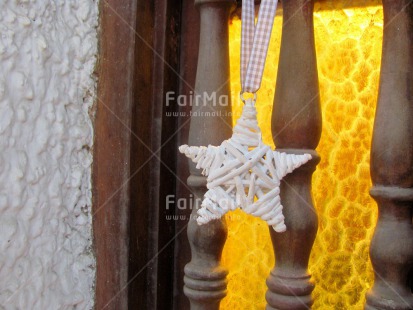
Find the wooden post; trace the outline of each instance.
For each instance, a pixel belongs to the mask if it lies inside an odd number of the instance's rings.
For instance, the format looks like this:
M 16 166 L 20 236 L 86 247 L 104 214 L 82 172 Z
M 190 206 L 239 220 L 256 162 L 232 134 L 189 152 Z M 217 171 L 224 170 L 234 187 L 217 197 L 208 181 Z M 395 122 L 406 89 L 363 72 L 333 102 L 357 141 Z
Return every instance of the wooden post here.
M 411 0 L 383 0 L 384 16 L 384 30 L 380 84 L 372 144 L 371 161 L 371 174 L 373 186 L 370 192 L 378 205 L 379 215 L 370 250 L 370 257 L 374 268 L 375 280 L 373 287 L 367 294 L 367 299 L 365 309 L 395 309 L 402 310 L 413 309 L 413 297 L 409 284 L 413 263 L 413 231 L 412 222 L 413 180 L 413 6 Z
M 268 290 L 266 296 L 268 304 L 266 309 L 309 309 L 313 302 L 311 296 L 314 286 L 307 271 L 309 257 L 317 231 L 318 224 L 317 215 L 313 205 L 311 191 L 311 177 L 320 159 L 315 149 L 318 144 L 321 135 L 322 119 L 320 106 L 313 23 L 313 0 L 289 0 L 283 2 L 283 22 L 281 48 L 272 119 L 272 132 L 274 141 L 278 151 L 295 154 L 310 153 L 314 159 L 287 175 L 281 184 L 281 200 L 284 207 L 285 222 L 288 230 L 280 234 L 270 230 L 276 260 L 276 264 L 267 281 Z
M 207 144 L 218 145 L 224 140 L 230 137 L 232 132 L 232 124 L 230 99 L 229 78 L 228 22 L 230 11 L 234 4 L 234 0 L 196 0 L 195 4 L 199 7 L 200 15 L 200 41 L 196 81 L 195 86 L 188 144 L 192 146 L 209 145 Z M 199 207 L 206 189 L 206 179 L 190 160 L 190 176 L 188 180 L 188 184 L 194 192 L 194 207 L 188 226 L 188 237 L 191 248 L 192 260 L 185 266 L 184 289 L 185 295 L 189 298 L 192 310 L 208 310 L 219 309 L 220 300 L 226 295 L 226 279 L 227 271 L 220 266 L 220 260 L 227 233 L 227 228 L 224 220 L 216 220 L 199 227 L 195 220 L 196 212 Z
M 97 68 L 98 83 L 96 101 L 96 115 L 94 125 L 93 168 L 93 220 L 94 250 L 96 258 L 95 309 L 128 309 L 128 288 L 129 222 L 130 196 L 131 134 L 129 128 L 131 128 L 133 103 L 133 90 L 135 43 L 135 28 L 127 26 L 136 24 L 137 0 L 106 0 L 99 2 L 99 60 Z

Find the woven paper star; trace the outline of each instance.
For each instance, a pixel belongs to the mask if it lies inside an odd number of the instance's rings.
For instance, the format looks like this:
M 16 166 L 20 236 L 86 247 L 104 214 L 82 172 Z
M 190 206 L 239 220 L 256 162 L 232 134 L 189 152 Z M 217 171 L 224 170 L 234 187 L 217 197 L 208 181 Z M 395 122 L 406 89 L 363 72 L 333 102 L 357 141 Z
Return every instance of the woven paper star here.
M 207 176 L 207 191 L 198 213 L 197 221 L 198 225 L 205 224 L 214 219 L 220 218 L 229 211 L 240 208 L 247 213 L 259 217 L 264 220 L 278 232 L 286 231 L 280 198 L 280 181 L 283 177 L 311 159 L 310 154 L 297 155 L 282 153 L 273 150 L 262 142 L 261 132 L 256 117 L 257 113 L 253 101 L 249 98 L 244 106 L 242 114 L 233 130 L 232 138 L 224 141 L 220 146 L 193 146 L 183 145 L 178 149 L 195 163 L 198 169 L 203 169 L 202 174 Z

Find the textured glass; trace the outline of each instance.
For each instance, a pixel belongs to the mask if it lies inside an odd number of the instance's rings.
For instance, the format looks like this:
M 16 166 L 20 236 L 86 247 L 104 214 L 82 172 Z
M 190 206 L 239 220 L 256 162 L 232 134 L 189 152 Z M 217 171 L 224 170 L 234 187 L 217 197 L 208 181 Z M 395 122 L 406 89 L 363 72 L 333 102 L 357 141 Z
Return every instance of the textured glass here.
M 372 285 L 373 273 L 368 254 L 369 247 L 377 217 L 376 205 L 369 195 L 371 183 L 369 173 L 369 153 L 378 88 L 383 24 L 383 13 L 380 1 L 370 1 L 361 7 L 345 8 L 343 2 L 330 0 L 315 4 L 314 21 L 321 103 L 323 114 L 323 133 L 317 150 L 322 158 L 313 177 L 313 195 L 319 218 L 319 229 L 310 260 L 309 268 L 316 285 L 313 295 L 315 301 L 313 309 L 362 309 L 366 292 Z M 230 271 L 228 278 L 228 296 L 221 302 L 221 309 L 264 309 L 266 288 L 265 281 L 274 263 L 274 257 L 266 223 L 239 211 L 227 215 L 229 234 L 223 255 L 223 263 Z M 273 99 L 280 45 L 282 20 L 279 10 L 276 17 L 264 76 L 257 103 L 259 123 L 262 129 L 264 142 L 273 145 L 270 128 Z M 234 122 L 240 114 L 242 103 L 238 100 L 239 82 L 240 20 L 233 19 L 230 26 L 231 80 Z

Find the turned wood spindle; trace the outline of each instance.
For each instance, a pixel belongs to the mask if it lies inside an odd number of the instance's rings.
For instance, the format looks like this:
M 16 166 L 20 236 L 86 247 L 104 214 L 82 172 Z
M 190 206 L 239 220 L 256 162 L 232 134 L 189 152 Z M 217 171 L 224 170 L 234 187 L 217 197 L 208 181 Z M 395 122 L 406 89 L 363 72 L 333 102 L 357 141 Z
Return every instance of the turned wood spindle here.
M 365 309 L 395 309 L 402 310 L 413 309 L 413 296 L 409 284 L 413 263 L 413 229 L 412 225 L 413 189 L 413 6 L 411 0 L 383 0 L 384 18 L 384 27 L 381 70 L 379 92 L 374 128 L 371 155 L 371 174 L 373 186 L 370 192 L 378 205 L 379 215 L 370 249 L 370 256 L 374 270 L 375 278 L 373 287 L 367 294 Z
M 230 75 L 229 67 L 228 22 L 230 11 L 234 4 L 234 0 L 196 0 L 195 3 L 198 7 L 200 12 L 200 41 L 197 71 L 188 144 L 192 146 L 211 145 L 220 145 L 222 141 L 229 138 L 232 133 L 232 127 L 229 80 Z M 211 221 L 207 224 L 200 226 L 196 223 L 196 213 L 206 191 L 206 179 L 189 159 L 190 173 L 188 184 L 194 192 L 194 207 L 188 226 L 188 237 L 191 248 L 191 261 L 185 266 L 184 287 L 185 294 L 189 299 L 192 310 L 204 309 L 208 310 L 219 309 L 220 300 L 226 295 L 226 279 L 227 271 L 220 266 L 220 259 L 227 235 L 227 227 L 224 219 Z
M 270 227 L 270 232 L 276 259 L 276 263 L 267 280 L 268 291 L 266 295 L 267 309 L 284 309 L 288 310 L 309 309 L 312 304 L 311 293 L 314 287 L 307 270 L 310 253 L 316 236 L 318 225 L 317 215 L 313 205 L 311 190 L 311 181 L 312 175 L 320 159 L 315 149 L 318 144 L 321 135 L 322 119 L 319 98 L 319 93 L 313 23 L 313 1 L 303 0 L 289 0 L 283 2 L 283 18 L 282 37 L 272 120 L 272 133 L 277 151 L 295 154 L 310 153 L 313 159 L 284 178 L 281 182 L 281 198 L 287 231 L 281 234 L 275 233 Z

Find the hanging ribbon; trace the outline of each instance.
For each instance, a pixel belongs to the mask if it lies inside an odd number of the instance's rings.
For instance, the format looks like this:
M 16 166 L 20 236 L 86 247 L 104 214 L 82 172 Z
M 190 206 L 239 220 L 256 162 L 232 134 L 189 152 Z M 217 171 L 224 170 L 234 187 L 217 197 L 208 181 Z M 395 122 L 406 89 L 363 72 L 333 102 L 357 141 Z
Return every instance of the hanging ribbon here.
M 262 0 L 259 11 L 257 26 L 255 23 L 254 0 L 242 0 L 242 27 L 241 50 L 241 76 L 242 92 L 256 93 L 260 87 L 268 49 L 272 29 L 278 0 Z

